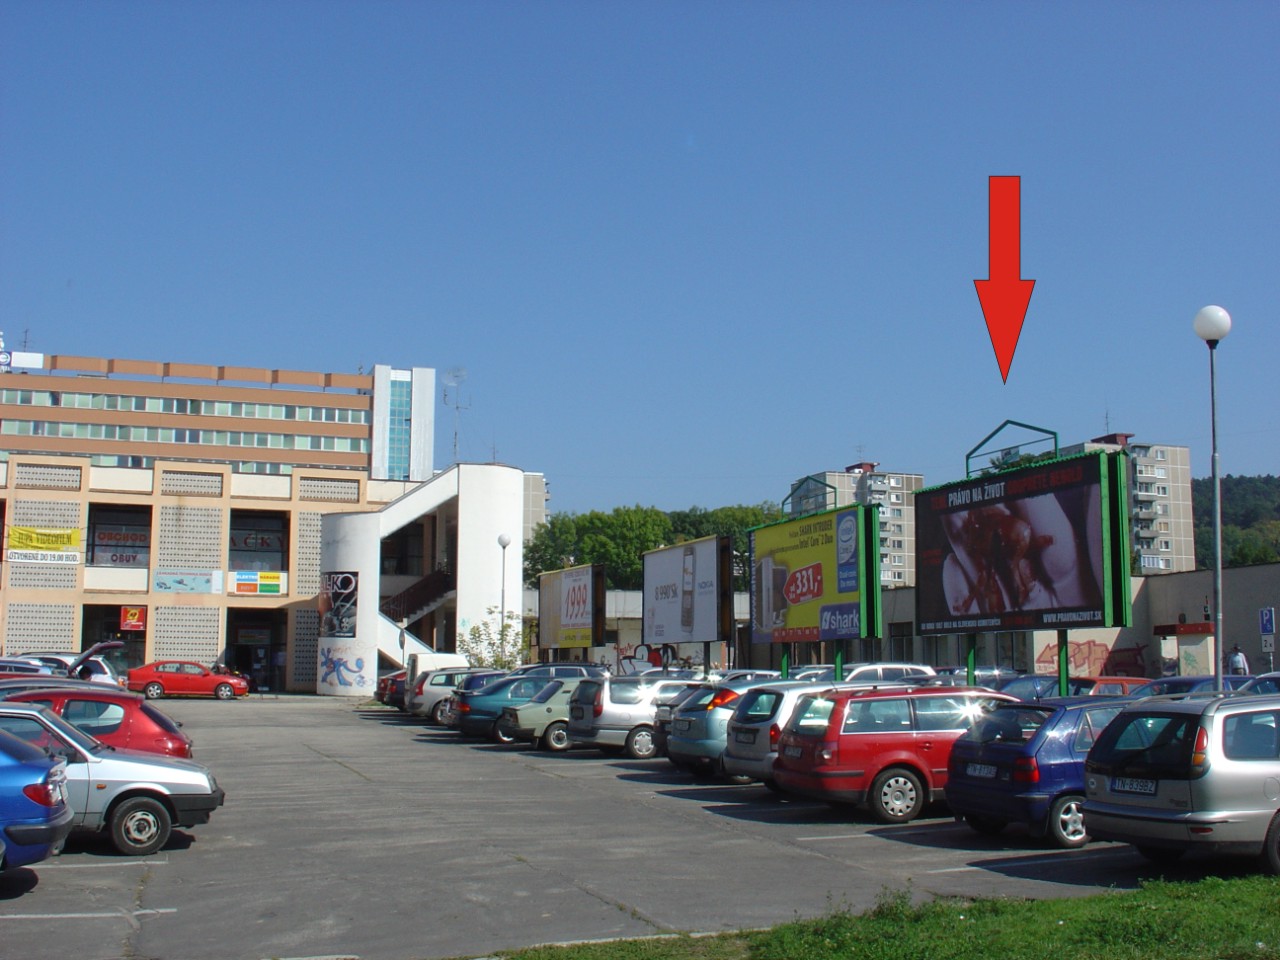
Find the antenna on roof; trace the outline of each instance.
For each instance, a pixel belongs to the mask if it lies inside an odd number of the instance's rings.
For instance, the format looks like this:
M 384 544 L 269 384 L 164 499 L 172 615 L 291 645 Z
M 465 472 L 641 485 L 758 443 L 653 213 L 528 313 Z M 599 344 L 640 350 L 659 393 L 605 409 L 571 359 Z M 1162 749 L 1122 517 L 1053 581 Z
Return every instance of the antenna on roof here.
M 460 398 L 462 382 L 467 378 L 467 370 L 463 367 L 451 367 L 442 378 L 445 385 L 443 396 L 444 404 L 453 406 L 454 412 L 453 453 L 453 462 L 458 463 L 459 433 L 459 418 L 461 409 L 468 409 L 470 405 L 463 405 Z M 450 389 L 453 391 L 451 404 Z

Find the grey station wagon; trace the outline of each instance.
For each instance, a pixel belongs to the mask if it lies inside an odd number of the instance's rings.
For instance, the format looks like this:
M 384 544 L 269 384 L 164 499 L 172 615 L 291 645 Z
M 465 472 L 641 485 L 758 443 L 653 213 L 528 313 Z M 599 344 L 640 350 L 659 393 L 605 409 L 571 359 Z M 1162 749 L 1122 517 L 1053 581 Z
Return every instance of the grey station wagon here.
M 1259 857 L 1265 870 L 1280 875 L 1280 696 L 1192 695 L 1183 699 L 1155 697 L 1137 701 L 1120 713 L 1096 740 L 1085 765 L 1085 822 L 1093 838 L 1130 843 L 1148 860 L 1173 860 L 1190 850 Z

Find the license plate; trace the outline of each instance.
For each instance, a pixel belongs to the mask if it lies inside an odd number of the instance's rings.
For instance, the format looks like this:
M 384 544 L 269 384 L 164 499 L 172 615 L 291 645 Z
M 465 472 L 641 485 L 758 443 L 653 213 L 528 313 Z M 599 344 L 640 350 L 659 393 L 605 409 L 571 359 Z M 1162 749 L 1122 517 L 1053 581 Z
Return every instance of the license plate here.
M 577 720 L 583 719 L 584 715 L 584 707 L 575 705 L 571 707 L 571 718 Z
M 756 740 L 756 730 L 740 730 L 735 732 L 735 742 L 746 744 L 754 744 Z
M 1157 781 L 1149 779 L 1128 778 L 1118 777 L 1112 779 L 1111 788 L 1113 792 L 1153 795 L 1157 792 Z
M 995 778 L 997 770 L 995 766 L 990 764 L 969 763 L 966 768 L 966 772 L 968 776 L 980 778 Z
M 681 732 L 687 732 L 691 726 L 691 720 L 676 720 L 674 724 L 674 730 Z
M 791 758 L 798 758 L 802 756 L 803 751 L 801 747 L 797 746 L 788 746 L 784 748 L 784 755 Z

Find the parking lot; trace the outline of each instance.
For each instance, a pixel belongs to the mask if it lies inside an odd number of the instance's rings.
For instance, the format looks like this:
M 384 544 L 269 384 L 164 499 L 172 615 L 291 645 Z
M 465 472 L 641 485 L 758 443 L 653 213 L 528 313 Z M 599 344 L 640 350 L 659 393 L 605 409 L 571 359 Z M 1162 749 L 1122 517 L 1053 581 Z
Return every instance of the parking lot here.
M 150 958 L 158 960 L 257 960 L 270 957 L 356 957 L 368 960 L 478 956 L 537 943 L 763 927 L 841 907 L 870 908 L 884 890 L 909 888 L 918 896 L 1060 897 L 1133 887 L 1157 871 L 1126 847 L 1099 843 L 1077 852 L 1051 850 L 1014 828 L 997 838 L 978 837 L 940 810 L 914 823 L 891 827 L 818 803 L 778 798 L 757 786 L 732 786 L 694 778 L 663 760 L 633 761 L 593 752 L 554 754 L 469 741 L 377 705 L 328 698 L 256 696 L 236 702 L 158 701 L 195 739 L 196 758 L 212 768 L 228 799 L 209 824 L 182 831 L 159 854 L 143 859 L 122 858 L 100 840 L 73 838 L 60 858 L 0 875 L 0 932 L 6 955 L 35 960 Z M 1189 879 L 1203 875 L 1208 864 L 1191 859 L 1164 874 Z

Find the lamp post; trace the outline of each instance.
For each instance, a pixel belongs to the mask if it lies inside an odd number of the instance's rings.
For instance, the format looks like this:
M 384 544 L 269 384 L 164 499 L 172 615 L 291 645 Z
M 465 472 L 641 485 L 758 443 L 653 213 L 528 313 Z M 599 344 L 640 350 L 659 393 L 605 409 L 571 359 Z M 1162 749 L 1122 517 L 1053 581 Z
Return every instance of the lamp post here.
M 506 579 L 506 565 L 505 558 L 507 549 L 511 542 L 511 537 L 504 532 L 498 536 L 497 541 L 502 551 L 501 572 L 499 647 L 503 659 L 506 655 L 506 631 L 507 625 L 505 603 Z
M 1206 342 L 1209 348 L 1211 409 L 1211 449 L 1213 532 L 1214 554 L 1213 583 L 1214 634 L 1215 638 L 1214 663 L 1215 690 L 1223 691 L 1223 655 L 1222 580 L 1221 497 L 1217 435 L 1215 358 L 1217 345 L 1231 330 L 1231 317 L 1221 306 L 1211 305 L 1203 308 L 1196 314 L 1193 325 L 1196 335 Z

